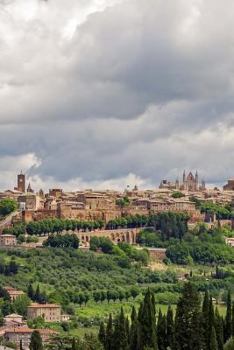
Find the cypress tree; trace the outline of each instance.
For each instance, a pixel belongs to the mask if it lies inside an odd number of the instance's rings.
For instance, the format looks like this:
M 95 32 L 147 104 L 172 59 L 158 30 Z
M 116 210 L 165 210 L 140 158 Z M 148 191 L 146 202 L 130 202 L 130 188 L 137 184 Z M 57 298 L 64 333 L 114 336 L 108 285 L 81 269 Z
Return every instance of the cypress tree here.
M 204 334 L 204 341 L 206 345 L 207 349 L 209 349 L 209 343 L 210 339 L 209 325 L 210 318 L 209 320 L 210 303 L 210 299 L 208 291 L 206 289 L 205 293 L 202 306 L 202 319 Z
M 209 338 L 211 337 L 212 327 L 216 326 L 215 325 L 215 319 L 214 310 L 212 298 L 210 295 L 209 304 L 209 310 L 208 327 L 209 327 L 208 330 L 208 334 Z
M 130 343 L 130 326 L 128 317 L 126 317 L 125 320 L 125 329 L 127 337 L 127 341 L 129 345 Z
M 175 324 L 175 346 L 176 350 L 189 350 L 191 349 L 196 350 L 200 350 L 202 346 L 200 337 L 201 331 L 200 318 L 201 320 L 200 307 L 200 300 L 199 295 L 196 289 L 192 283 L 188 282 L 185 285 L 180 298 L 178 302 L 176 313 Z
M 167 336 L 167 346 L 171 347 L 169 348 L 172 349 L 173 349 L 174 345 L 174 341 L 175 333 L 174 326 L 173 311 L 170 305 L 169 306 L 167 312 L 166 322 L 167 326 L 167 332 L 166 330 Z
M 71 350 L 78 350 L 78 345 L 76 340 L 73 336 L 72 343 Z
M 150 290 L 148 290 L 145 295 L 142 305 L 139 310 L 138 318 L 139 324 L 139 334 L 140 332 L 139 339 L 138 348 L 143 349 L 144 347 L 148 347 L 154 349 L 152 350 L 157 350 L 156 326 L 155 307 L 154 301 L 154 297 L 152 297 Z
M 227 305 L 225 321 L 225 329 L 224 338 L 225 342 L 231 337 L 232 333 L 232 310 L 231 293 L 229 289 L 227 299 Z
M 112 342 L 113 346 L 113 350 L 128 350 L 128 337 L 126 333 L 126 327 L 125 318 L 123 310 L 123 308 L 121 308 L 121 311 L 119 315 L 116 320 L 114 334 L 113 340 Z
M 209 346 L 209 350 L 218 350 L 218 345 L 216 337 L 216 334 L 214 326 L 213 326 L 211 330 L 211 333 Z
M 161 309 L 159 309 L 158 319 L 157 326 L 157 333 L 158 349 L 161 350 L 166 350 L 167 345 L 166 344 L 166 320 L 165 316 L 162 315 Z
M 39 284 L 38 284 L 34 295 L 34 299 L 36 302 L 40 302 L 41 298 L 41 296 Z
M 42 339 L 40 334 L 39 331 L 35 330 L 36 331 L 33 331 L 31 336 L 29 348 L 31 350 L 43 350 Z
M 106 332 L 104 322 L 101 322 L 98 335 L 98 338 L 101 343 L 101 345 L 102 343 L 104 347 L 106 343 Z
M 137 314 L 134 306 L 132 307 L 131 318 L 130 336 L 129 338 L 130 342 L 130 350 L 136 350 L 138 345 L 138 323 Z
M 105 350 L 111 350 L 112 348 L 113 331 L 113 325 L 112 316 L 110 313 L 108 321 L 106 328 L 106 338 L 105 347 L 104 345 Z
M 152 312 L 155 316 L 156 318 L 156 305 L 154 293 L 152 291 L 151 296 L 152 310 Z
M 216 308 L 215 313 L 215 328 L 217 341 L 219 350 L 223 350 L 223 342 L 224 344 L 223 335 L 223 320 L 219 313 L 218 308 Z
M 32 300 L 34 300 L 34 291 L 32 285 L 33 284 L 29 284 L 27 293 L 29 298 Z
M 232 337 L 234 337 L 234 302 L 232 305 Z

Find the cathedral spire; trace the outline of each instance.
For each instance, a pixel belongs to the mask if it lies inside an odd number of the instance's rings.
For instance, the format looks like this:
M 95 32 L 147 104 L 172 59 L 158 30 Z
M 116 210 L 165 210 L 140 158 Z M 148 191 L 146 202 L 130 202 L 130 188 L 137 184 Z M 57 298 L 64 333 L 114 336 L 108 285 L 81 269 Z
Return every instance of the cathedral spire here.
M 186 179 L 186 174 L 184 169 L 183 176 L 183 183 L 185 183 Z

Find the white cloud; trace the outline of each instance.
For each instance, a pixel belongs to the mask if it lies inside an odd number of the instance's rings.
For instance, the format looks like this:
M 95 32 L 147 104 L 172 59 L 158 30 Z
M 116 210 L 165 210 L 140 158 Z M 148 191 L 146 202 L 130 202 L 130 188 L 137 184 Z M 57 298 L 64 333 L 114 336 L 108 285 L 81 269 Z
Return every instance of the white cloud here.
M 16 180 L 16 175 L 20 172 L 18 171 L 24 170 L 29 175 L 32 170 L 32 169 L 36 169 L 41 163 L 40 159 L 38 159 L 36 155 L 32 153 L 27 153 L 29 154 L 24 154 L 17 156 L 1 156 L 0 159 L 0 179 L 1 187 L 5 189 L 12 189 L 17 185 Z

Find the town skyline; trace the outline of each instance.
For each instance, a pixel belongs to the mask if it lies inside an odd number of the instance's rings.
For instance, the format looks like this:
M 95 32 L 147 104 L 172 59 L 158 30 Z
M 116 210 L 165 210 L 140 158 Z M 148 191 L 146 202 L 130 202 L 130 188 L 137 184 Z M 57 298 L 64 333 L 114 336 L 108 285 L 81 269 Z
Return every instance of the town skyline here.
M 139 180 L 139 178 L 132 176 L 129 177 L 129 181 L 123 184 L 115 185 L 113 182 L 110 186 L 104 184 L 102 185 L 96 185 L 92 182 L 87 184 L 83 183 L 80 187 L 74 182 L 70 188 L 68 183 L 57 183 L 51 182 L 49 186 L 43 186 L 43 182 L 38 182 L 34 180 L 34 177 L 32 177 L 22 170 L 19 172 L 13 174 L 13 178 L 5 188 L 0 187 L 0 191 L 13 190 L 16 184 L 16 176 L 23 174 L 25 178 L 25 193 L 28 185 L 33 191 L 37 192 L 42 189 L 46 191 L 55 188 L 60 188 L 67 192 L 71 192 L 87 190 L 101 191 L 110 190 L 122 192 L 136 188 L 140 190 L 152 190 L 169 187 L 175 190 L 186 190 L 186 188 L 183 188 L 183 182 L 185 181 L 185 177 L 189 176 L 190 174 L 195 177 L 197 176 L 198 188 L 203 186 L 205 190 L 206 189 L 212 189 L 217 188 L 222 190 L 229 180 L 233 180 L 233 178 L 228 179 L 221 183 L 217 184 L 213 184 L 207 183 L 198 170 L 186 170 L 184 169 L 182 173 L 176 177 L 172 178 L 167 177 L 163 178 L 157 183 L 149 185 L 145 184 Z M 94 186 L 87 186 L 90 184 Z

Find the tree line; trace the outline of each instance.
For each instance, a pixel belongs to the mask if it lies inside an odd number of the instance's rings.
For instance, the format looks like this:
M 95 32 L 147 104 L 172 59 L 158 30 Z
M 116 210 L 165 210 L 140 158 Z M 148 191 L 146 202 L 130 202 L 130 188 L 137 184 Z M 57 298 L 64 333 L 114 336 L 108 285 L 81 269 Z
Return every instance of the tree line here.
M 55 234 L 51 234 L 47 239 L 47 240 L 43 242 L 43 246 L 47 247 L 58 248 L 71 248 L 78 249 L 79 247 L 79 241 L 78 237 L 74 234 L 67 234 L 63 235 L 59 234 L 53 235 Z
M 30 222 L 27 224 L 18 224 L 10 228 L 5 228 L 3 231 L 4 234 L 15 234 L 17 237 L 26 233 L 29 235 L 42 236 L 51 233 L 59 233 L 70 230 L 73 231 L 92 231 L 98 229 L 108 229 L 129 228 L 154 227 L 154 229 L 160 232 L 163 240 L 166 240 L 172 238 L 176 238 L 181 239 L 188 230 L 187 224 L 189 219 L 188 215 L 184 213 L 170 212 L 163 212 L 158 214 L 146 215 L 129 215 L 124 217 L 120 217 L 110 221 L 105 225 L 102 220 L 87 221 L 64 219 L 48 219 Z
M 212 297 L 206 292 L 202 303 L 198 292 L 196 288 L 191 282 L 185 284 L 174 315 L 172 308 L 168 308 L 167 312 L 164 316 L 160 309 L 156 313 L 154 295 L 149 289 L 146 293 L 144 299 L 141 303 L 138 312 L 133 306 L 130 321 L 122 308 L 119 315 L 113 319 L 111 314 L 106 324 L 102 322 L 99 329 L 99 339 L 105 350 L 140 350 L 144 349 L 161 350 L 224 350 L 224 344 L 230 340 L 234 335 L 234 307 L 232 304 L 230 291 L 228 295 L 226 314 L 225 319 L 220 315 L 217 308 L 214 310 Z
M 35 290 L 32 285 L 33 284 L 29 284 L 28 286 L 27 293 L 28 296 L 31 300 L 40 304 L 46 303 L 48 300 L 48 298 L 45 292 L 40 290 L 40 288 L 39 283 L 36 288 Z
M 0 260 L 0 274 L 7 276 L 12 275 L 14 275 L 18 273 L 19 266 L 16 262 L 15 259 L 11 259 L 9 263 L 4 262 L 6 261 Z

